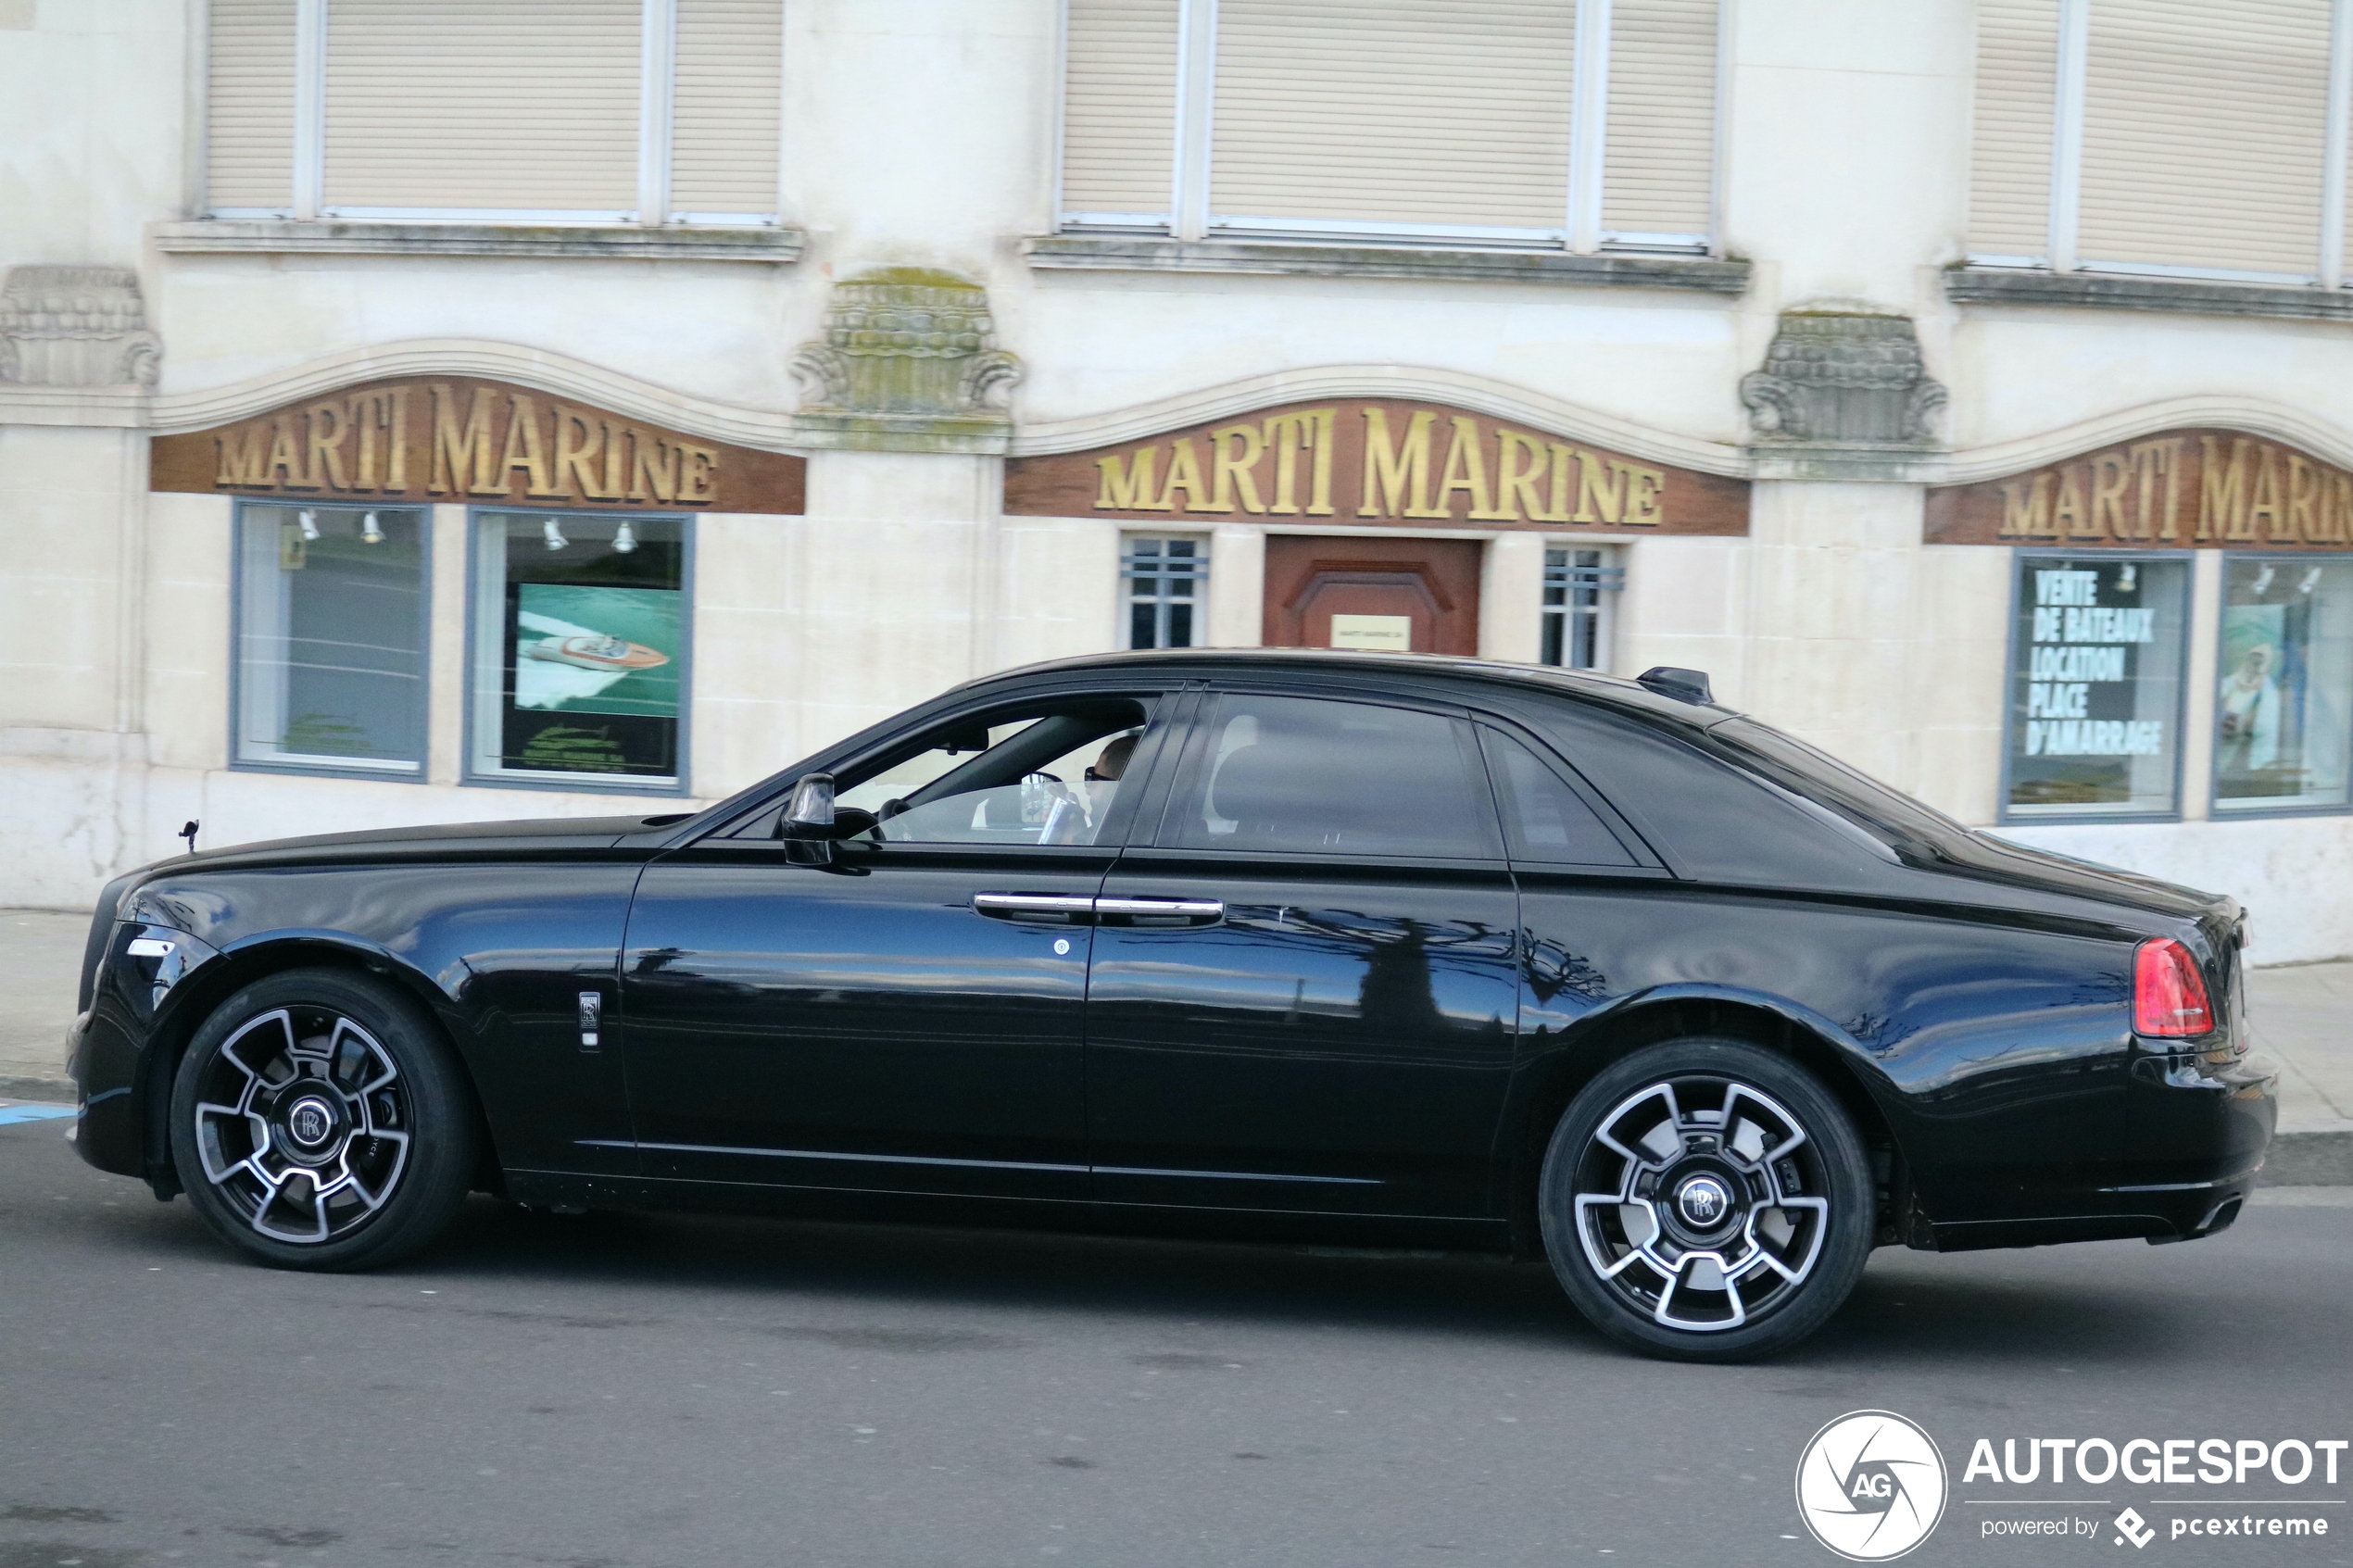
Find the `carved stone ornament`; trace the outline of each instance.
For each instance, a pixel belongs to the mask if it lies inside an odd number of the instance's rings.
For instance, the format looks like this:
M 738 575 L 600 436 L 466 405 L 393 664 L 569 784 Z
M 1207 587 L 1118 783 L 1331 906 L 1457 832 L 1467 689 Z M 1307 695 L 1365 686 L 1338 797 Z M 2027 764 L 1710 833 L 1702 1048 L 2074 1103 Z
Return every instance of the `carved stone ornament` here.
M 802 346 L 792 367 L 806 395 L 797 420 L 809 445 L 876 450 L 990 453 L 1003 451 L 1012 427 L 1004 403 L 1023 370 L 1017 358 L 996 347 L 984 288 L 949 272 L 896 267 L 866 273 L 837 282 L 829 307 L 825 339 Z
M 1806 456 L 1819 471 L 1789 477 L 1894 478 L 1894 470 L 1936 452 L 1947 390 L 1925 372 L 1913 322 L 1908 318 L 1858 313 L 1791 311 L 1782 314 L 1763 369 L 1743 378 L 1739 394 L 1751 417 L 1759 461 Z
M 0 286 L 0 383 L 65 387 L 155 386 L 161 351 L 159 337 L 146 327 L 137 277 L 131 270 L 101 267 L 28 265 L 10 268 Z

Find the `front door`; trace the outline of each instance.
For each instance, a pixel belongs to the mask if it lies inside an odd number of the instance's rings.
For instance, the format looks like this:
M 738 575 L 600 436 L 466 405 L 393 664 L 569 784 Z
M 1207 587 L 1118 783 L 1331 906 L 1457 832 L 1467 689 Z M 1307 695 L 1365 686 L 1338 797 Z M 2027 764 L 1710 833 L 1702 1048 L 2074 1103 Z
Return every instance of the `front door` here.
M 1481 545 L 1477 541 L 1430 538 L 1381 538 L 1270 534 L 1266 538 L 1264 642 L 1270 646 L 1331 647 L 1473 656 L 1477 655 Z
M 1298 693 L 1226 691 L 1204 697 L 1154 842 L 1130 847 L 1107 875 L 1100 908 L 1089 1005 L 1088 1102 L 1098 1198 L 1108 1203 L 1478 1218 L 1491 1213 L 1491 1148 L 1514 1055 L 1516 907 L 1471 724 L 1443 709 Z
M 1145 700 L 1125 697 L 969 714 L 841 776 L 841 809 L 877 814 L 874 829 L 835 847 L 829 865 L 773 836 L 772 815 L 673 853 L 647 868 L 635 902 L 623 955 L 623 1029 L 636 1143 L 647 1177 L 956 1196 L 1083 1200 L 1088 1197 L 1082 1022 L 1090 934 L 1088 908 L 1114 857 L 1126 763 L 1148 713 Z

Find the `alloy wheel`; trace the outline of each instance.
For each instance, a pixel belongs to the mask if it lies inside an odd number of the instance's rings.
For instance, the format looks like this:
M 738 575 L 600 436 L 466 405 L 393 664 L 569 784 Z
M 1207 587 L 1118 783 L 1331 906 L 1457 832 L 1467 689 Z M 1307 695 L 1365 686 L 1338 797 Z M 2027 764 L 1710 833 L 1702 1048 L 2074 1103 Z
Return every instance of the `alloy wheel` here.
M 1602 1284 L 1628 1308 L 1667 1328 L 1705 1334 L 1741 1328 L 1793 1298 L 1819 1259 L 1831 1226 L 1830 1181 L 1821 1148 L 1790 1110 L 1752 1085 L 1722 1076 L 1690 1073 L 1655 1082 L 1625 1098 L 1596 1123 L 1577 1157 L 1573 1180 L 1575 1229 L 1585 1261 Z
M 409 1162 L 413 1115 L 406 1085 L 392 1056 L 365 1026 L 332 1008 L 295 1005 L 262 1011 L 239 1026 L 204 1065 L 196 1085 L 193 1131 L 204 1177 L 235 1214 L 259 1235 L 279 1242 L 315 1245 L 340 1239 L 374 1216 L 396 1191 Z

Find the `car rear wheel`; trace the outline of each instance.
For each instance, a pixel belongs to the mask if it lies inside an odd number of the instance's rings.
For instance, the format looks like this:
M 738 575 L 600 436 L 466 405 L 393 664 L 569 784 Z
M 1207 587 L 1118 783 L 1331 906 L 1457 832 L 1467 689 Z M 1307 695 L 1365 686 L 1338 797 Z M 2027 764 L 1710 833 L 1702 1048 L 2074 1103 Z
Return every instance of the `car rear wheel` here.
M 1839 1100 L 1805 1069 L 1747 1041 L 1692 1037 L 1647 1047 L 1607 1067 L 1572 1100 L 1554 1131 L 1540 1174 L 1540 1216 L 1552 1268 L 1574 1303 L 1604 1334 L 1654 1356 L 1692 1361 L 1735 1361 L 1780 1351 L 1812 1333 L 1847 1298 L 1868 1259 L 1875 1217 L 1874 1187 L 1862 1141 Z
M 464 1076 L 430 1022 L 414 1004 L 381 982 L 346 971 L 303 969 L 268 977 L 232 995 L 199 1028 L 176 1074 L 170 1112 L 173 1162 L 195 1207 L 221 1239 L 262 1263 L 283 1268 L 342 1272 L 381 1266 L 423 1247 L 446 1229 L 468 1192 L 477 1156 L 474 1109 Z

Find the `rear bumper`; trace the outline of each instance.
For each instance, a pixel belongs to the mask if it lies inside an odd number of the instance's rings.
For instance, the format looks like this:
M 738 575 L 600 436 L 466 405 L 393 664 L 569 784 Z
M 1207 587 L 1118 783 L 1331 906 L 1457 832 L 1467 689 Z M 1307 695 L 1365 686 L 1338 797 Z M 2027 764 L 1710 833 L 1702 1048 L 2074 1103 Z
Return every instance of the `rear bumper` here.
M 2018 1191 L 2014 1213 L 1931 1223 L 1930 1232 L 1939 1251 L 2032 1246 L 2090 1240 L 2142 1238 L 2156 1244 L 2199 1238 L 2228 1228 L 2255 1187 L 2277 1121 L 2277 1064 L 2264 1056 L 2215 1053 L 2145 1052 L 2133 1060 L 2124 1102 L 2124 1157 L 2092 1167 L 2070 1167 Z

